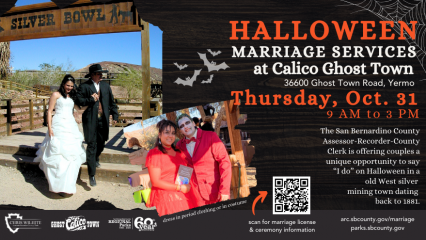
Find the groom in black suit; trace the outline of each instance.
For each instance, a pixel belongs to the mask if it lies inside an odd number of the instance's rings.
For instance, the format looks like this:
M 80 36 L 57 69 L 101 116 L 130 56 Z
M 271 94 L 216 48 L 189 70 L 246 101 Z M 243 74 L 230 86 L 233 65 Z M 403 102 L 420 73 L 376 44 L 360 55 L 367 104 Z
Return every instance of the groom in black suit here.
M 109 71 L 103 70 L 100 64 L 95 64 L 89 67 L 89 73 L 84 77 L 90 77 L 89 80 L 83 83 L 78 87 L 77 94 L 77 105 L 82 106 L 89 106 L 82 115 L 82 119 L 85 141 L 87 144 L 86 154 L 90 185 L 92 186 L 96 186 L 95 173 L 96 175 L 96 167 L 100 166 L 99 161 L 99 157 L 105 146 L 105 142 L 108 140 L 109 130 L 109 116 L 112 115 L 114 124 L 118 121 L 118 112 L 111 89 L 108 83 L 102 81 L 102 73 Z

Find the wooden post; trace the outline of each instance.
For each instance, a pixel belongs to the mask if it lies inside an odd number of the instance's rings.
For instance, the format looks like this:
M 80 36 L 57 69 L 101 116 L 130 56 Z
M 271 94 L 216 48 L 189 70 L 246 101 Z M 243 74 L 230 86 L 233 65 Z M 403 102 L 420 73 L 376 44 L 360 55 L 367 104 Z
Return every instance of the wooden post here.
M 231 101 L 225 101 L 225 105 L 227 120 L 228 129 L 230 137 L 232 152 L 232 154 L 235 154 L 238 160 L 240 160 L 244 161 L 244 156 L 242 146 L 240 131 L 239 129 L 235 129 L 235 127 L 238 123 L 237 111 L 232 112 L 233 108 L 229 105 L 234 105 L 234 100 L 229 100 Z
M 161 115 L 160 102 L 158 101 L 155 102 L 156 112 L 156 116 L 157 116 Z
M 12 134 L 12 122 L 11 118 L 12 120 L 11 112 L 12 106 L 11 102 L 12 100 L 10 99 L 5 100 L 7 101 L 7 120 L 6 124 L 7 136 L 11 136 Z
M 223 117 L 225 113 L 225 106 L 223 105 L 222 104 L 221 109 L 216 119 L 215 120 L 215 131 L 218 136 L 220 136 L 220 128 L 223 118 Z
M 233 195 L 233 199 L 237 199 L 239 197 L 238 192 L 238 177 L 239 171 L 238 173 L 238 168 L 235 168 L 235 165 L 237 165 L 237 160 L 235 155 L 233 154 L 229 155 L 229 156 L 231 163 L 232 172 L 231 183 L 231 190 Z
M 206 116 L 204 111 L 203 106 L 199 105 L 198 107 L 197 105 L 197 108 L 199 112 L 201 117 L 201 121 L 204 121 L 205 116 Z
M 250 193 L 245 164 L 240 162 L 236 157 L 236 156 L 232 154 L 229 156 L 230 158 L 232 168 L 232 172 L 231 187 L 234 198 L 234 199 L 246 197 L 250 195 Z
M 150 118 L 150 100 L 151 96 L 150 83 L 150 56 L 149 33 L 149 23 L 145 22 L 141 20 L 142 22 L 143 29 L 141 32 L 141 36 L 142 68 L 142 120 Z
M 175 112 L 173 111 L 174 112 L 166 113 L 166 117 L 168 121 L 169 120 L 173 122 L 175 122 L 177 117 Z
M 235 165 L 236 167 L 241 169 L 241 175 L 240 181 L 238 186 L 238 179 L 236 185 L 232 185 L 236 183 L 233 180 L 231 183 L 231 188 L 238 188 L 240 185 L 239 192 L 239 197 L 247 197 L 250 193 L 248 185 L 246 172 L 245 167 L 245 162 L 242 143 L 241 138 L 240 130 L 234 128 L 238 123 L 239 112 L 234 104 L 234 99 L 229 101 L 225 101 L 226 118 L 227 120 L 228 130 L 231 143 L 232 153 L 236 159 L 235 163 L 232 164 L 234 169 Z
M 34 116 L 33 107 L 34 109 L 33 103 L 33 99 L 29 99 L 29 116 L 30 126 L 30 130 L 33 130 L 34 128 Z
M 9 90 L 12 90 L 12 81 L 9 81 Z
M 43 121 L 44 121 L 43 125 L 47 126 L 47 114 L 46 103 L 46 99 L 43 99 Z

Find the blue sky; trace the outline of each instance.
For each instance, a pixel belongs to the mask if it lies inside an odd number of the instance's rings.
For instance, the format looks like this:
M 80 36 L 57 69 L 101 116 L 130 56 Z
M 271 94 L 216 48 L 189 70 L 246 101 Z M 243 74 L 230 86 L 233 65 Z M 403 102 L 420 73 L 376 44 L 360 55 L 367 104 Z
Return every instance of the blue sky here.
M 66 65 L 69 61 L 75 70 L 82 68 L 92 63 L 106 61 L 121 62 L 141 65 L 141 32 L 131 32 L 129 33 L 114 33 L 63 37 L 16 41 L 11 42 L 12 66 L 14 70 L 38 70 L 40 64 L 47 63 L 57 65 L 63 64 Z M 162 31 L 154 25 L 150 24 L 150 55 L 151 67 L 162 69 Z M 46 2 L 50 2 L 47 0 L 18 0 L 15 6 L 20 6 Z

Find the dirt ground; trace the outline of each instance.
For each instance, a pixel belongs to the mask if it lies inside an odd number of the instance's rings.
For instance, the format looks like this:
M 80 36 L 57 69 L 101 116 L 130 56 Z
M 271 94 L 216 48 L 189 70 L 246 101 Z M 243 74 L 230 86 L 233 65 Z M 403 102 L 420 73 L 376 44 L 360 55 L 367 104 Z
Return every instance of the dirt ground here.
M 135 203 L 133 199 L 133 192 L 141 189 L 135 187 L 131 187 L 127 184 L 121 184 L 97 181 L 97 187 L 91 187 L 89 183 L 78 179 L 77 184 L 77 190 L 76 194 L 62 197 L 55 193 L 49 192 L 48 182 L 42 171 L 26 170 L 19 170 L 10 167 L 0 166 L 0 174 L 2 181 L 0 188 L 0 205 L 10 205 L 27 207 L 32 206 L 38 209 L 53 210 L 99 209 L 121 209 L 125 210 L 136 209 L 147 209 L 143 203 Z M 151 208 L 148 210 L 153 210 L 156 208 Z

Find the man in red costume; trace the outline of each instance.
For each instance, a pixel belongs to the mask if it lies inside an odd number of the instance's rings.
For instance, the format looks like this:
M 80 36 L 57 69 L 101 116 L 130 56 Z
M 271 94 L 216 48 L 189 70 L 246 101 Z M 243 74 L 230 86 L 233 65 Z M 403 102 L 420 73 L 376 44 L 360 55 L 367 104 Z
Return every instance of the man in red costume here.
M 178 126 L 182 134 L 186 136 L 176 144 L 185 154 L 185 155 L 190 167 L 192 165 L 194 169 L 198 189 L 205 204 L 210 204 L 230 199 L 231 169 L 231 164 L 225 147 L 215 132 L 205 131 L 195 128 L 195 125 L 191 117 L 186 114 L 181 114 L 177 119 Z

